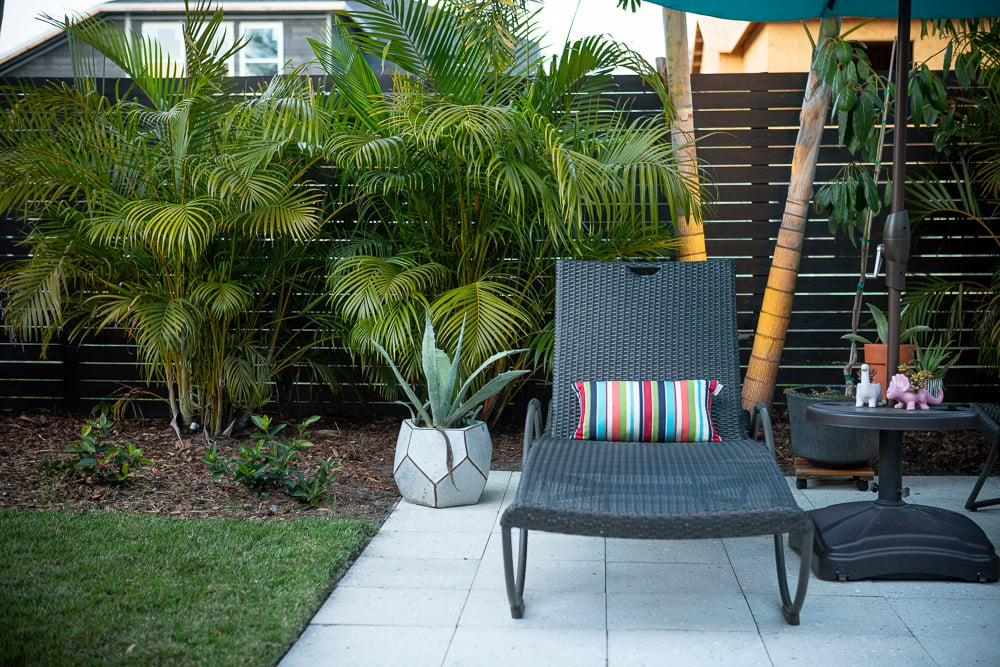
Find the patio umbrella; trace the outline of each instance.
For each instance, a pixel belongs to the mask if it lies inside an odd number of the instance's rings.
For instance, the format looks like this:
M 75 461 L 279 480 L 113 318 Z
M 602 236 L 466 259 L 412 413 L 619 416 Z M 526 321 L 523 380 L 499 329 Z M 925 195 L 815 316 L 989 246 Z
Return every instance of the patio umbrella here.
M 896 91 L 906 91 L 908 70 L 910 66 L 910 19 L 967 18 L 993 16 L 998 14 L 997 0 L 855 0 L 646 0 L 652 3 L 682 11 L 728 19 L 751 21 L 788 21 L 830 17 L 898 18 L 896 66 L 894 76 Z M 887 339 L 888 353 L 887 368 L 895 368 L 898 362 L 900 296 L 904 287 L 910 237 L 908 216 L 905 210 L 905 179 L 907 94 L 897 94 L 895 102 L 895 127 L 893 149 L 892 206 L 883 231 L 889 326 Z
M 877 501 L 841 503 L 810 511 L 815 525 L 815 538 L 810 546 L 803 535 L 791 535 L 792 548 L 814 550 L 813 569 L 823 579 L 906 578 L 961 579 L 971 581 L 994 581 L 1000 578 L 1000 561 L 992 544 L 981 528 L 963 515 L 938 508 L 904 503 L 901 470 L 902 430 L 972 428 L 978 422 L 970 409 L 908 412 L 892 410 L 869 411 L 849 405 L 827 404 L 829 408 L 816 410 L 815 420 L 821 423 L 879 430 L 879 496 Z M 904 206 L 906 129 L 907 75 L 910 65 L 910 18 L 972 18 L 998 14 L 997 0 L 750 0 L 648 0 L 675 9 L 724 18 L 758 21 L 796 20 L 837 16 L 898 18 L 898 55 L 894 76 L 897 93 L 893 155 L 892 209 L 883 232 L 886 261 L 886 284 L 889 298 L 888 367 L 893 369 L 898 360 L 900 303 L 909 251 L 909 222 Z

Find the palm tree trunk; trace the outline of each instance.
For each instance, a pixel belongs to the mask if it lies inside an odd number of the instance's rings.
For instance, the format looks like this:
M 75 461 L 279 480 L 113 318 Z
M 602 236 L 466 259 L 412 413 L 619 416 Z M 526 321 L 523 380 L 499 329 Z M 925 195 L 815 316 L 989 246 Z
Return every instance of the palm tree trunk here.
M 743 406 L 750 410 L 758 402 L 770 403 L 773 397 L 783 346 L 789 323 L 811 199 L 819 148 L 830 102 L 830 87 L 821 80 L 811 67 L 800 116 L 800 126 L 793 155 L 789 188 L 782 220 L 778 233 L 743 389 Z M 840 34 L 841 18 L 825 18 L 821 20 L 817 44 L 817 52 L 826 41 Z
M 674 108 L 674 121 L 672 125 L 672 142 L 677 152 L 677 158 L 683 174 L 688 177 L 693 199 L 692 217 L 679 213 L 675 225 L 679 243 L 678 259 L 682 261 L 702 261 L 706 259 L 705 239 L 700 209 L 699 183 L 694 129 L 692 96 L 686 12 L 663 8 L 664 31 L 666 42 L 666 60 L 659 70 L 667 85 Z

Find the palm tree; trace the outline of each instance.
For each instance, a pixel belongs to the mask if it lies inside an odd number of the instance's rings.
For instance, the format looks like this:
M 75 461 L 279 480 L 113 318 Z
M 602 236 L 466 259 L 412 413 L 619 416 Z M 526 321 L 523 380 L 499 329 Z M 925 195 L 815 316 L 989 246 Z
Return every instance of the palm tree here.
M 697 157 L 695 141 L 694 118 L 687 26 L 687 13 L 666 7 L 662 8 L 666 50 L 664 74 L 676 114 L 672 128 L 672 136 L 679 153 L 682 165 L 691 175 L 693 181 L 697 183 Z M 678 258 L 683 261 L 701 261 L 707 258 L 703 223 L 700 206 L 696 204 L 690 215 L 679 215 L 676 226 L 679 245 Z
M 773 396 L 782 350 L 792 311 L 792 304 L 805 235 L 817 161 L 824 124 L 830 101 L 830 85 L 817 74 L 814 62 L 810 69 L 800 117 L 800 126 L 796 139 L 787 198 L 764 293 L 743 388 L 743 406 L 749 410 L 759 402 L 770 404 Z M 817 53 L 840 32 L 840 18 L 823 18 L 820 23 Z
M 669 221 L 659 219 L 658 202 L 665 197 L 673 217 L 692 208 L 690 183 L 678 166 L 669 131 L 669 115 L 636 123 L 607 102 L 612 70 L 623 66 L 641 75 L 669 109 L 663 83 L 650 65 L 621 44 L 594 37 L 566 44 L 561 55 L 546 62 L 535 55 L 533 17 L 501 0 L 473 3 L 419 0 L 361 0 L 362 10 L 350 12 L 358 28 L 336 25 L 327 39 L 312 46 L 339 96 L 340 113 L 327 129 L 326 156 L 358 188 L 362 233 L 330 266 L 331 297 L 352 324 L 352 347 L 371 365 L 378 361 L 372 341 L 379 342 L 412 378 L 425 309 L 434 317 L 441 340 L 452 345 L 465 322 L 464 363 L 474 366 L 498 351 L 530 345 L 545 359 L 555 257 L 609 258 L 665 256 L 673 246 Z M 386 63 L 393 75 L 392 91 L 382 93 L 372 63 Z
M 162 384 L 177 429 L 199 419 L 214 433 L 270 399 L 270 382 L 306 357 L 337 326 L 325 305 L 305 283 L 323 268 L 323 249 L 309 243 L 323 224 L 323 192 L 309 178 L 309 169 L 317 160 L 321 110 L 304 77 L 277 78 L 248 101 L 234 96 L 223 64 L 242 43 L 225 50 L 217 44 L 223 13 L 202 3 L 187 13 L 185 63 L 172 63 L 156 44 L 96 18 L 64 26 L 70 37 L 120 66 L 133 80 L 130 89 L 101 92 L 97 63 L 78 55 L 76 83 L 3 91 L 5 113 L 0 118 L 0 209 L 18 211 L 24 218 L 31 259 L 4 268 L 4 321 L 14 335 L 49 341 L 62 330 L 77 338 L 118 327 L 135 343 L 149 378 Z

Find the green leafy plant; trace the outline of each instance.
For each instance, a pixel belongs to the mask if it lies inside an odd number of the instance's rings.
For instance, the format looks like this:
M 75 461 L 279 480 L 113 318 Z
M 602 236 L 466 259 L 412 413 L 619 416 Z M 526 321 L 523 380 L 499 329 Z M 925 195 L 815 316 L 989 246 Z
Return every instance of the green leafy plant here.
M 226 44 L 224 14 L 207 0 L 198 0 L 184 16 L 184 77 L 167 76 L 174 68 L 155 41 L 97 16 L 62 26 L 73 43 L 75 82 L 6 82 L 0 88 L 0 209 L 24 222 L 26 260 L 6 262 L 0 275 L 4 324 L 11 335 L 47 344 L 62 334 L 75 341 L 110 330 L 128 337 L 155 393 L 167 401 L 178 435 L 197 418 L 210 434 L 220 434 L 267 404 L 289 376 L 303 370 L 326 372 L 326 349 L 339 331 L 339 319 L 319 293 L 329 249 L 314 238 L 335 205 L 324 206 L 325 199 L 340 200 L 332 184 L 314 180 L 316 127 L 324 102 L 312 94 L 308 80 L 294 72 L 271 80 L 253 95 L 240 95 L 225 65 L 247 41 Z M 132 83 L 118 87 L 102 87 L 105 59 L 121 68 Z M 328 371 L 321 379 L 332 385 L 333 376 Z
M 409 383 L 420 382 L 420 343 L 424 311 L 430 309 L 442 345 L 453 350 L 460 330 L 464 330 L 463 363 L 473 368 L 499 351 L 530 346 L 539 368 L 549 364 L 552 340 L 548 330 L 554 299 L 555 257 L 602 260 L 667 257 L 675 245 L 670 221 L 682 213 L 698 220 L 697 187 L 680 167 L 670 133 L 669 101 L 662 76 L 626 45 L 595 36 L 567 42 L 559 55 L 543 58 L 536 47 L 538 26 L 527 6 L 502 0 L 470 3 L 457 0 L 361 0 L 343 13 L 324 40 L 311 40 L 318 61 L 339 93 L 330 99 L 340 106 L 325 129 L 324 158 L 341 171 L 358 205 L 357 233 L 331 256 L 328 289 L 333 306 L 351 330 L 346 342 L 376 386 L 394 388 L 393 379 L 373 341 L 384 347 Z M 642 120 L 609 102 L 615 69 L 636 73 L 663 101 L 663 113 Z M 382 90 L 377 79 L 382 61 L 396 67 L 392 90 Z M 504 403 L 500 400 L 485 403 L 483 416 L 489 416 Z
M 888 337 L 888 321 L 886 316 L 883 311 L 873 304 L 867 304 L 872 316 L 876 329 L 876 339 L 873 341 L 859 334 L 844 334 L 841 338 L 846 340 L 850 340 L 862 344 L 884 344 Z M 923 325 L 915 325 L 900 331 L 900 343 L 904 344 L 910 341 L 915 333 L 930 331 L 930 327 Z M 907 308 L 903 308 L 902 314 L 905 314 Z
M 275 425 L 267 415 L 253 415 L 252 420 L 259 430 L 251 435 L 254 444 L 242 445 L 236 456 L 227 458 L 219 455 L 216 443 L 211 443 L 207 455 L 201 459 L 207 464 L 214 477 L 225 476 L 243 486 L 256 496 L 263 497 L 271 491 L 279 490 L 302 503 L 314 507 L 321 501 L 336 482 L 333 472 L 344 464 L 338 461 L 320 459 L 316 473 L 310 477 L 298 467 L 303 460 L 301 451 L 314 445 L 306 438 L 307 428 L 318 420 L 318 416 L 310 417 L 298 425 L 298 434 L 287 442 L 277 436 L 288 424 Z
M 463 322 L 453 360 L 445 351 L 437 347 L 434 328 L 428 311 L 425 315 L 425 325 L 422 343 L 422 367 L 427 389 L 427 400 L 420 399 L 412 386 L 403 376 L 386 350 L 376 342 L 371 341 L 388 363 L 409 403 L 399 402 L 410 409 L 412 419 L 419 426 L 434 428 L 449 428 L 466 425 L 473 420 L 482 403 L 501 391 L 513 380 L 529 371 L 524 369 L 505 371 L 488 380 L 470 396 L 466 396 L 478 376 L 490 366 L 503 358 L 526 351 L 522 349 L 499 352 L 491 356 L 459 384 L 462 344 L 465 326 Z
M 914 359 L 908 364 L 914 371 L 925 371 L 929 378 L 943 379 L 951 368 L 957 363 L 960 353 L 954 350 L 951 341 L 944 341 L 932 340 L 928 345 L 916 345 Z
M 951 164 L 951 177 L 927 169 L 924 176 L 908 183 L 909 209 L 914 212 L 915 231 L 919 236 L 921 219 L 929 214 L 947 219 L 949 226 L 956 215 L 976 218 L 979 208 L 975 191 L 980 190 L 984 201 L 994 200 L 1000 188 L 996 112 L 1000 97 L 996 94 L 1000 60 L 1000 29 L 995 21 L 927 21 L 923 28 L 945 40 L 941 72 L 932 71 L 925 62 L 912 66 L 907 91 L 897 91 L 870 66 L 862 42 L 852 49 L 846 41 L 831 45 L 817 62 L 833 89 L 833 115 L 838 125 L 840 141 L 859 161 L 850 163 L 841 173 L 816 193 L 817 210 L 828 217 L 831 229 L 845 228 L 853 241 L 855 226 L 860 232 L 860 269 L 852 319 L 852 332 L 857 333 L 867 262 L 872 217 L 881 210 L 880 186 L 887 110 L 891 108 L 891 95 L 909 93 L 911 122 L 932 129 L 935 150 L 952 159 L 961 158 L 962 174 Z M 913 319 L 940 329 L 939 312 L 950 316 L 945 336 L 962 338 L 962 331 L 975 331 L 977 326 L 952 325 L 961 316 L 962 299 L 979 300 L 983 307 L 967 310 L 980 322 L 992 316 L 989 309 L 989 285 L 971 285 L 969 280 L 950 281 L 934 276 L 922 287 L 908 291 L 904 301 L 919 304 L 922 312 Z M 996 340 L 976 331 L 974 339 L 984 363 L 996 367 Z M 845 376 L 857 359 L 853 345 Z M 950 76 L 957 80 L 958 85 L 944 83 Z M 880 104 L 878 90 L 885 90 Z M 951 309 L 941 300 L 954 302 Z M 942 233 L 947 239 L 953 227 Z M 967 157 L 977 166 L 969 168 Z
M 108 440 L 113 423 L 104 413 L 97 418 L 88 420 L 81 430 L 81 440 L 65 449 L 68 453 L 75 455 L 77 459 L 68 466 L 86 481 L 105 485 L 125 483 L 134 475 L 137 469 L 144 465 L 152 465 L 152 461 L 144 456 L 142 450 L 130 442 L 120 446 L 111 444 Z
M 977 361 L 988 374 L 995 375 L 1000 369 L 1000 263 L 996 263 L 992 277 L 926 275 L 915 281 L 904 296 L 904 302 L 911 308 L 910 315 L 915 319 L 928 323 L 945 338 L 954 339 L 957 346 L 978 348 Z M 946 232 L 958 225 L 971 224 L 982 228 L 993 240 L 992 251 L 995 256 L 1000 256 L 1000 236 L 993 229 L 993 221 L 1000 218 L 1000 207 L 997 203 L 1000 183 L 991 188 L 987 180 L 978 178 L 970 162 L 963 159 L 941 175 L 928 170 L 919 171 L 908 187 L 915 226 L 925 227 Z

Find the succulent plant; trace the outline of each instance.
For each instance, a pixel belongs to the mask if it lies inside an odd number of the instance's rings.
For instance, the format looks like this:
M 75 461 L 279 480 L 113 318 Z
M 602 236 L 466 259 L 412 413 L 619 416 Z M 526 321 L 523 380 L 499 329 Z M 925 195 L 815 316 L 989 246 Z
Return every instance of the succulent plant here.
M 466 425 L 473 420 L 483 402 L 501 391 L 513 380 L 530 371 L 526 370 L 512 370 L 503 372 L 487 381 L 470 396 L 466 397 L 477 377 L 495 362 L 505 357 L 526 351 L 521 349 L 498 352 L 487 359 L 460 383 L 460 360 L 465 327 L 463 323 L 453 359 L 444 351 L 437 347 L 435 332 L 428 312 L 422 342 L 421 364 L 427 388 L 427 399 L 421 399 L 414 388 L 403 376 L 385 349 L 376 342 L 371 342 L 386 360 L 408 400 L 400 403 L 407 406 L 416 425 L 431 428 L 449 428 Z

